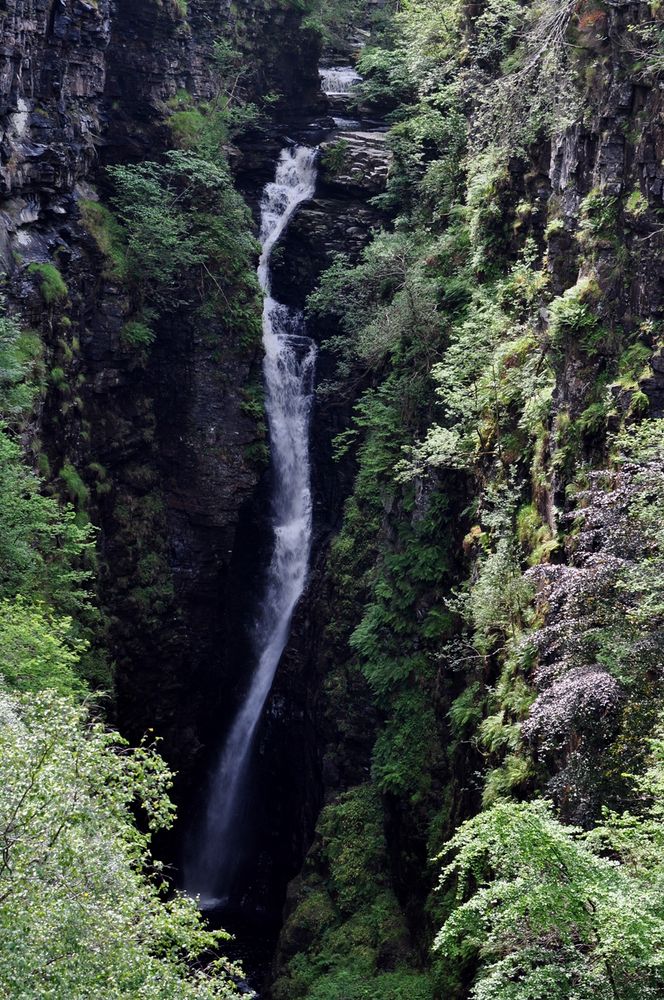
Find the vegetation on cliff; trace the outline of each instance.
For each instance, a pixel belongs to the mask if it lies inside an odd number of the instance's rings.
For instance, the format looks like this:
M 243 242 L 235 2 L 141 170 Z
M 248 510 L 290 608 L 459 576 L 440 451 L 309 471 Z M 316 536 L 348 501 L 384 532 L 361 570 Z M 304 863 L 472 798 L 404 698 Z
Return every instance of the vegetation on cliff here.
M 93 699 L 89 679 L 100 679 L 99 655 L 91 653 L 91 640 L 99 623 L 93 601 L 94 537 L 91 527 L 80 525 L 71 506 L 43 493 L 43 485 L 26 463 L 19 443 L 26 431 L 41 370 L 36 339 L 25 334 L 3 305 L 0 332 L 0 992 L 5 997 L 135 997 L 230 998 L 236 996 L 227 961 L 210 962 L 225 934 L 206 931 L 193 901 L 169 894 L 163 871 L 149 850 L 152 832 L 172 824 L 174 809 L 167 796 L 172 776 L 150 742 L 134 750 L 100 721 L 99 696 Z M 205 967 L 196 963 L 205 954 Z
M 347 403 L 352 417 L 333 443 L 337 459 L 356 474 L 323 574 L 325 633 L 318 652 L 325 803 L 302 871 L 292 886 L 270 994 L 276 1000 L 652 1000 L 664 993 L 664 718 L 662 711 L 664 520 L 664 392 L 661 192 L 662 13 L 655 2 L 410 0 L 376 18 L 379 29 L 362 53 L 360 106 L 387 116 L 393 160 L 387 190 L 375 200 L 387 221 L 357 262 L 338 256 L 308 303 L 333 358 L 321 397 Z M 0 355 L 0 994 L 12 997 L 234 997 L 233 969 L 217 954 L 224 934 L 207 932 L 191 902 L 171 893 L 150 845 L 151 834 L 172 824 L 171 775 L 150 739 L 134 750 L 104 725 L 101 692 L 111 681 L 93 591 L 98 568 L 86 507 L 107 495 L 115 562 L 112 638 L 140 653 L 177 617 L 159 468 L 131 453 L 153 451 L 156 420 L 148 390 L 135 391 L 116 437 L 134 420 L 141 424 L 115 483 L 95 456 L 80 471 L 74 459 L 86 437 L 79 341 L 69 314 L 79 293 L 76 250 L 23 268 L 42 311 L 47 349 L 1 308 Z M 146 380 L 152 353 L 174 327 L 205 343 L 216 366 L 256 347 L 261 323 L 249 213 L 232 184 L 227 144 L 261 115 L 254 103 L 237 100 L 245 68 L 236 50 L 220 41 L 207 52 L 216 74 L 204 101 L 181 89 L 158 109 L 172 149 L 107 171 L 105 199 L 77 202 L 100 268 L 94 277 L 118 294 L 113 363 Z M 304 1 L 305 25 L 340 52 L 372 4 Z M 54 475 L 40 447 L 35 415 L 43 404 L 60 460 Z M 238 412 L 260 423 L 261 391 L 242 385 Z M 167 5 L 185 47 L 187 4 Z M 90 300 L 78 297 L 82 331 Z
M 395 14 L 378 45 L 363 51 L 361 102 L 390 114 L 393 161 L 387 192 L 378 199 L 391 220 L 355 264 L 339 257 L 310 300 L 311 313 L 332 332 L 337 376 L 321 390 L 337 397 L 367 385 L 335 447 L 339 458 L 352 454 L 358 473 L 329 562 L 329 653 L 323 655 L 328 718 L 376 719 L 368 785 L 332 787 L 285 928 L 275 997 L 339 1000 L 409 996 L 516 1000 L 558 997 L 655 998 L 664 988 L 661 780 L 664 470 L 661 410 L 662 289 L 644 276 L 657 270 L 662 251 L 657 191 L 645 166 L 657 131 L 660 13 L 651 5 L 481 3 L 411 1 Z M 382 864 L 353 864 L 355 905 L 345 902 L 338 884 L 352 858 L 350 845 L 382 854 Z M 348 773 L 343 738 L 327 747 L 330 773 Z M 347 819 L 350 803 L 367 803 L 361 845 Z M 387 893 L 395 904 L 377 910 L 363 904 Z

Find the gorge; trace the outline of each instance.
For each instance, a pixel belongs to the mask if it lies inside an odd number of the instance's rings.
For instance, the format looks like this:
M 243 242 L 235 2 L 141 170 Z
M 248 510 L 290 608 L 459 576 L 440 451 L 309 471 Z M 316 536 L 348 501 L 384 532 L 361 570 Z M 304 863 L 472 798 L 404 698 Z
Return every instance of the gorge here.
M 254 736 L 288 638 L 292 614 L 305 586 L 311 545 L 312 522 L 309 447 L 309 428 L 316 349 L 313 341 L 306 336 L 303 315 L 271 298 L 270 257 L 299 204 L 312 197 L 315 187 L 317 149 L 297 145 L 280 153 L 274 182 L 267 184 L 261 203 L 259 282 L 264 298 L 262 327 L 263 331 L 265 402 L 272 466 L 271 517 L 274 540 L 264 589 L 252 628 L 255 665 L 245 698 L 232 724 L 207 797 L 204 826 L 199 837 L 194 837 L 185 869 L 187 891 L 209 908 L 228 901 L 235 866 L 242 849 L 240 832 L 251 819 L 241 809 L 250 779 Z
M 664 181 L 662 11 L 651 1 L 387 0 L 5 0 L 0 15 L 0 997 L 15 998 L 354 1000 L 657 1000 L 664 992 L 663 750 L 664 546 Z

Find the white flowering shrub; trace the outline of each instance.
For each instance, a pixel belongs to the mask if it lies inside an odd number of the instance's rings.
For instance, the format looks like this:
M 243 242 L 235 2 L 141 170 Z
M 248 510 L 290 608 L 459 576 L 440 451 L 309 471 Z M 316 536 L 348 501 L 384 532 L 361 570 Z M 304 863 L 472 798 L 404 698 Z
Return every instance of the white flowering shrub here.
M 539 693 L 522 728 L 522 735 L 554 774 L 548 788 L 567 816 L 585 824 L 598 807 L 606 749 L 613 744 L 623 756 L 622 770 L 634 765 L 634 750 L 628 729 L 630 711 L 654 712 L 662 679 L 664 659 L 664 442 L 662 421 L 652 421 L 621 436 L 615 469 L 592 473 L 588 486 L 579 496 L 568 545 L 569 565 L 538 565 L 525 574 L 535 586 L 542 625 L 525 640 L 538 654 L 534 680 Z

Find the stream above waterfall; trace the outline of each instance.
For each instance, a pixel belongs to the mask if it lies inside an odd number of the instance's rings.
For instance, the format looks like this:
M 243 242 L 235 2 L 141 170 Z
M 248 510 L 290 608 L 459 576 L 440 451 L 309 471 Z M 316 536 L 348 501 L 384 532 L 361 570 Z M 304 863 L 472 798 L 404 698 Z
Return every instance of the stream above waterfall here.
M 351 65 L 343 66 L 322 67 L 318 70 L 321 81 L 321 88 L 325 94 L 329 97 L 341 95 L 348 95 L 352 92 L 352 88 L 363 80 L 358 72 Z

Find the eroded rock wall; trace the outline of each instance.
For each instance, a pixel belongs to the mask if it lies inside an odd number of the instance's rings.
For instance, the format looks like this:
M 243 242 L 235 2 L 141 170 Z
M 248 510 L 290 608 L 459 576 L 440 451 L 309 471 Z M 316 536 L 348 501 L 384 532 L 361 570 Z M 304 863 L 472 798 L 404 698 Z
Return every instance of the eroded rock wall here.
M 0 90 L 0 252 L 10 304 L 40 333 L 44 345 L 42 402 L 25 440 L 51 487 L 67 497 L 99 526 L 101 597 L 107 620 L 106 644 L 113 653 L 118 723 L 134 739 L 151 726 L 165 738 L 165 754 L 183 773 L 193 766 L 200 744 L 219 729 L 228 706 L 226 653 L 233 640 L 229 571 L 239 512 L 256 487 L 264 465 L 261 423 L 247 405 L 247 388 L 260 382 L 259 346 L 225 324 L 223 316 L 202 328 L 185 309 L 171 311 L 158 325 L 156 341 L 147 358 L 125 343 L 121 333 L 130 311 L 127 293 L 84 223 L 80 208 L 105 194 L 104 165 L 159 158 L 172 142 L 165 121 L 166 102 L 184 90 L 195 104 L 213 95 L 214 44 L 219 38 L 240 51 L 249 68 L 241 83 L 249 100 L 278 94 L 276 106 L 297 116 L 319 105 L 316 44 L 300 26 L 301 12 L 268 2 L 233 5 L 215 0 L 88 4 L 77 0 L 10 2 L 0 12 L 1 51 Z M 55 293 L 46 290 L 44 266 L 57 268 Z M 261 544 L 249 532 L 242 545 Z

